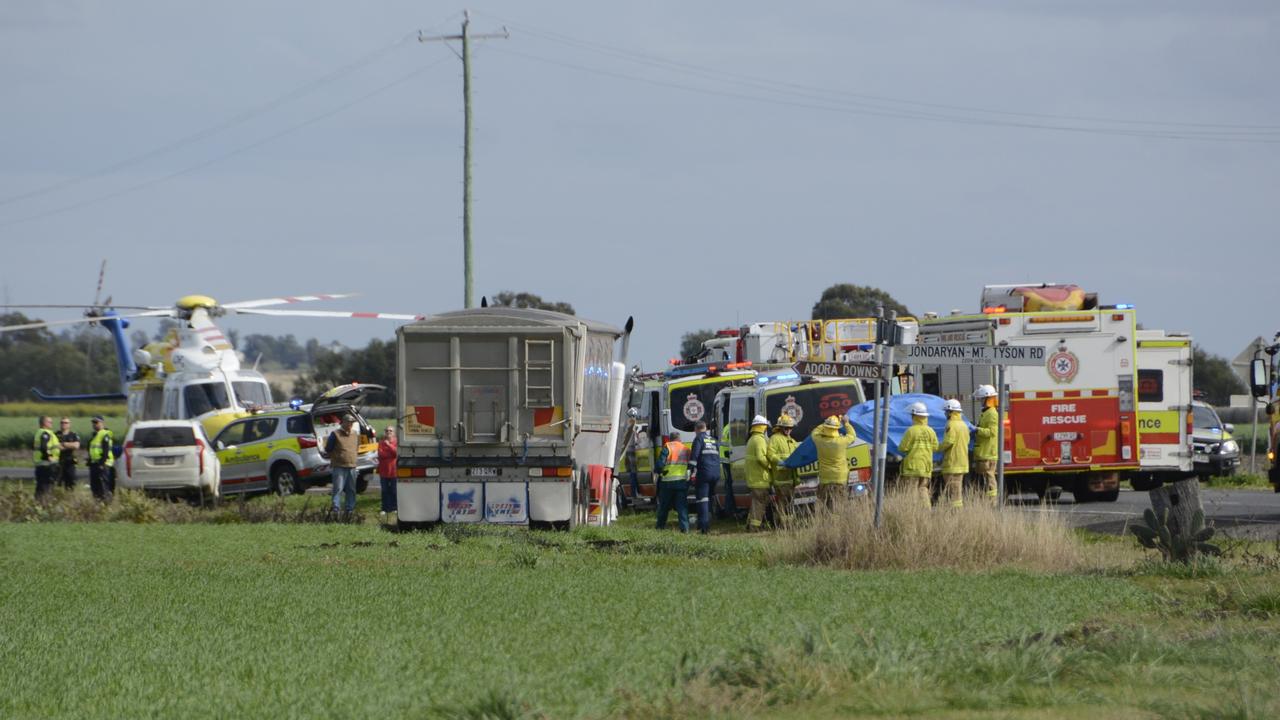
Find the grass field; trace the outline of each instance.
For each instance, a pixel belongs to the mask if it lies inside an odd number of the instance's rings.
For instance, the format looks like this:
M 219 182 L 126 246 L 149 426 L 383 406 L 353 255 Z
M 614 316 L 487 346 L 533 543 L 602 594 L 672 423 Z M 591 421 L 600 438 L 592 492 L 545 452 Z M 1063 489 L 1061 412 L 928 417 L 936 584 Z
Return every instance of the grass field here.
M 272 717 L 842 717 L 853 715 L 1056 717 L 1269 717 L 1279 709 L 1280 596 L 1273 550 L 1193 572 L 1138 565 L 1065 574 L 927 571 L 857 572 L 767 563 L 764 548 L 772 536 L 689 537 L 643 529 L 643 514 L 620 527 L 551 534 L 484 527 L 396 535 L 373 525 L 135 525 L 123 523 L 0 524 L 0 670 L 7 679 L 0 701 L 0 717 L 239 716 Z M 1101 540 L 1136 558 L 1128 540 Z

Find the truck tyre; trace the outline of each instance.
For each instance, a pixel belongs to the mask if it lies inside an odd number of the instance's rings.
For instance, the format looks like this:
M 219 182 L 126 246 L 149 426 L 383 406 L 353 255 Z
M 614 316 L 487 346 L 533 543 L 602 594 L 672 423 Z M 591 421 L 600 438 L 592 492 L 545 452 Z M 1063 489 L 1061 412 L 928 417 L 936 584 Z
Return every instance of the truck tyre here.
M 370 473 L 366 472 L 357 474 L 356 487 L 356 494 L 362 494 L 367 490 L 369 482 L 368 477 Z
M 281 497 L 285 497 L 294 494 L 300 494 L 305 491 L 305 486 L 298 476 L 296 470 L 289 462 L 281 461 L 272 465 L 269 475 L 269 489 L 271 493 Z

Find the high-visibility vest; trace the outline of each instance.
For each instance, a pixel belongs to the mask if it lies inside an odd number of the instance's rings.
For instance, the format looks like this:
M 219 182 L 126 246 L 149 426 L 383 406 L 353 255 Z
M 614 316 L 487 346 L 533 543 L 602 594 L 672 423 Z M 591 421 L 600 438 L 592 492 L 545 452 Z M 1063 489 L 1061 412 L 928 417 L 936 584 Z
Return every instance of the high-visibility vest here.
M 39 428 L 35 433 L 33 445 L 33 459 L 36 464 L 47 464 L 59 462 L 60 452 L 60 445 L 55 434 L 52 430 L 45 428 Z M 48 438 L 45 452 L 41 451 L 42 440 L 47 434 Z
M 726 463 L 730 462 L 731 458 L 730 435 L 730 428 L 726 425 L 721 434 L 719 449 L 721 460 Z
M 91 464 L 101 463 L 108 467 L 113 465 L 114 457 L 111 450 L 113 442 L 113 433 L 108 429 L 104 428 L 95 432 L 88 449 L 89 460 Z
M 667 454 L 662 474 L 662 479 L 672 481 L 686 479 L 689 473 L 687 465 L 689 458 L 689 449 L 680 440 L 666 442 L 663 447 Z

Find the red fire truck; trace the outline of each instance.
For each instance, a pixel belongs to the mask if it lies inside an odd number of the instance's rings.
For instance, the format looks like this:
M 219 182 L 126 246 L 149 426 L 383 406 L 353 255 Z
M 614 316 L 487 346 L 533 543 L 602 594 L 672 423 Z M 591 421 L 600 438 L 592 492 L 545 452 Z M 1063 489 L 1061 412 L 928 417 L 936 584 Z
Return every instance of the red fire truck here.
M 1117 500 L 1122 473 L 1139 470 L 1138 420 L 1135 402 L 1137 328 L 1134 308 L 1129 305 L 1099 305 L 1095 296 L 1071 285 L 1029 284 L 985 287 L 981 313 L 922 319 L 917 343 L 926 345 L 971 344 L 1045 347 L 1046 362 L 1038 366 L 1008 366 L 1005 377 L 1009 392 L 1009 408 L 1005 421 L 1005 482 L 1008 493 L 1033 492 L 1042 497 L 1066 490 L 1079 502 Z M 923 365 L 918 369 L 922 392 L 958 399 L 967 406 L 969 417 L 976 420 L 981 410 L 971 394 L 981 384 L 995 384 L 995 369 L 989 366 Z

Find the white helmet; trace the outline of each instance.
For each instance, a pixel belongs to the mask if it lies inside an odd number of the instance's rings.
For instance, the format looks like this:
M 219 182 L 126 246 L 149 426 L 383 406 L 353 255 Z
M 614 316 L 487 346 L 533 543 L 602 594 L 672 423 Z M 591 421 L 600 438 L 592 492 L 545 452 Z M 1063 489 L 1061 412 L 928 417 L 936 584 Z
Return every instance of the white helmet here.
M 923 402 L 914 402 L 909 407 L 910 411 L 913 416 L 928 416 L 929 414 L 927 407 Z
M 944 410 L 947 412 L 964 412 L 960 402 L 955 399 L 948 399 L 944 405 Z
M 756 415 L 751 422 L 751 426 L 755 426 L 760 425 L 768 427 L 770 424 L 768 420 L 764 416 L 760 415 Z
M 995 388 L 991 385 L 985 384 L 979 386 L 974 393 L 974 398 L 980 400 L 996 396 L 997 394 Z

